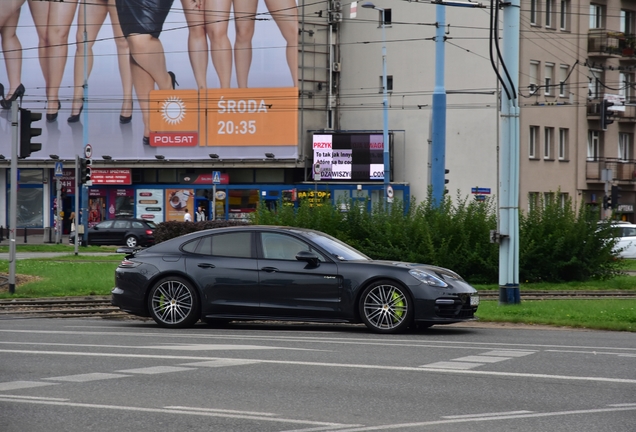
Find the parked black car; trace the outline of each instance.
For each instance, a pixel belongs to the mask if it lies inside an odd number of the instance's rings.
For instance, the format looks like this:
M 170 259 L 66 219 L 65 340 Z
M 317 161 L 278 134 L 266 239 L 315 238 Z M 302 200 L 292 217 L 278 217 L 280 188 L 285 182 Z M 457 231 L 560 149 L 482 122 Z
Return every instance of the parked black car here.
M 371 330 L 380 333 L 397 333 L 416 323 L 424 327 L 473 320 L 479 303 L 477 291 L 452 270 L 421 264 L 373 260 L 339 240 L 318 231 L 290 227 L 242 226 L 199 231 L 166 241 L 144 250 L 119 249 L 127 254 L 116 270 L 111 303 L 132 314 L 152 317 L 160 326 L 175 328 L 192 326 L 200 319 L 209 324 L 238 320 L 275 320 L 364 323 Z
M 133 219 L 123 218 L 103 221 L 88 229 L 88 245 L 125 245 L 129 247 L 148 246 L 155 244 L 154 231 L 157 227 L 154 222 L 141 219 Z M 74 243 L 74 238 L 70 237 L 70 243 Z

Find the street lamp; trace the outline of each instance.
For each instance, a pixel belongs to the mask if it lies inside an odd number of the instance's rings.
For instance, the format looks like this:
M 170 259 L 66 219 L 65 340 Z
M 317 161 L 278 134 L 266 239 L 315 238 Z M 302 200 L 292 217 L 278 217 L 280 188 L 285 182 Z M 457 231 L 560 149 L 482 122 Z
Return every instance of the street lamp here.
M 376 6 L 371 2 L 366 2 L 362 4 L 362 8 L 368 8 L 378 10 L 381 14 L 382 40 L 383 40 L 382 51 L 382 61 L 383 75 L 382 79 L 383 93 L 383 152 L 384 174 L 384 207 L 387 208 L 390 173 L 389 146 L 388 131 L 388 110 L 387 77 L 386 50 L 386 38 L 385 29 L 386 25 L 385 16 L 385 9 Z

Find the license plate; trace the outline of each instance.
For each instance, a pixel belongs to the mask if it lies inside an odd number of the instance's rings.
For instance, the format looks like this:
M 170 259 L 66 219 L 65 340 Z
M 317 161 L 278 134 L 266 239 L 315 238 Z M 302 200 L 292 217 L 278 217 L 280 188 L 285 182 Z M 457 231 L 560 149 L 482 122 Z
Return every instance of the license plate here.
M 470 304 L 471 306 L 475 306 L 479 305 L 480 299 L 478 295 L 472 295 L 470 298 Z

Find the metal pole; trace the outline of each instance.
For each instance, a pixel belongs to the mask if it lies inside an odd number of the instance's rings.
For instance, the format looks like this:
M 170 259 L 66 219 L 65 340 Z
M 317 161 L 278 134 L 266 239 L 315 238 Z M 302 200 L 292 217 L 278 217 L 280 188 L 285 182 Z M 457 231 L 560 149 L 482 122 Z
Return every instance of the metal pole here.
M 502 66 L 507 68 L 510 81 L 505 83 L 513 97 L 501 103 L 501 158 L 500 163 L 501 181 L 499 190 L 500 198 L 500 207 L 499 211 L 501 232 L 499 258 L 499 304 L 513 304 L 520 303 L 519 277 L 519 108 L 515 93 L 518 88 L 519 62 L 520 0 L 513 0 L 504 8 L 503 17 L 503 59 Z
M 88 114 L 89 110 L 88 101 L 88 50 L 87 29 L 86 25 L 87 21 L 87 0 L 83 0 L 84 6 L 84 18 L 83 41 L 84 65 L 83 103 L 84 109 L 83 117 L 84 121 L 83 128 L 83 145 L 85 150 L 88 143 L 88 131 L 89 119 Z M 88 245 L 88 188 L 82 179 L 81 185 L 82 199 L 84 209 L 82 221 L 84 228 L 83 240 L 85 245 Z
M 383 41 L 382 52 L 383 80 L 383 152 L 384 174 L 384 206 L 385 210 L 388 209 L 389 204 L 388 193 L 390 178 L 389 140 L 388 135 L 388 99 L 387 76 L 386 43 L 386 35 L 385 30 L 386 26 L 385 17 L 385 9 L 381 8 L 377 9 L 381 11 L 382 17 L 382 37 Z
M 75 210 L 75 220 L 73 221 L 75 226 L 74 241 L 74 251 L 75 255 L 78 255 L 79 244 L 79 238 L 78 234 L 80 222 L 79 193 L 79 184 L 78 180 L 79 176 L 79 157 L 80 156 L 76 155 L 75 160 L 75 179 L 74 183 L 75 199 L 74 198 L 75 204 L 74 206 Z
M 443 201 L 445 185 L 445 154 L 446 132 L 446 118 L 447 100 L 445 86 L 445 10 L 446 6 L 439 4 L 436 7 L 436 28 L 435 51 L 435 85 L 432 100 L 432 137 L 431 160 L 431 180 L 433 204 L 439 206 Z
M 56 222 L 55 224 L 56 228 L 56 244 L 60 244 L 61 242 L 62 227 L 61 214 L 62 203 L 61 200 L 61 178 L 57 177 L 56 180 L 56 210 L 55 214 Z
M 212 211 L 212 220 L 216 220 L 216 184 L 213 184 L 213 192 Z
M 11 175 L 10 194 L 10 221 L 9 230 L 10 252 L 9 263 L 10 261 L 9 280 L 9 294 L 15 294 L 16 265 L 16 255 L 17 213 L 17 195 L 18 169 L 17 165 L 19 140 L 18 137 L 19 130 L 18 113 L 18 101 L 14 100 L 11 107 L 12 137 Z

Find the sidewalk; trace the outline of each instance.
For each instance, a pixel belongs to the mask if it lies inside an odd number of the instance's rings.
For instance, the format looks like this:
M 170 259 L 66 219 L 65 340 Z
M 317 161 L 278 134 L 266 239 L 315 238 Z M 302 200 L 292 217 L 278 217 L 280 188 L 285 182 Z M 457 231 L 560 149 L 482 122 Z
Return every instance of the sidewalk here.
M 50 241 L 47 233 L 46 237 L 42 234 L 28 234 L 25 239 L 24 235 L 20 235 L 15 238 L 16 246 L 27 244 L 30 245 L 55 244 L 55 236 L 52 232 Z M 0 241 L 0 246 L 8 246 L 10 242 L 7 237 L 8 233 L 5 229 L 3 238 Z M 61 235 L 61 244 L 69 245 L 69 235 Z

